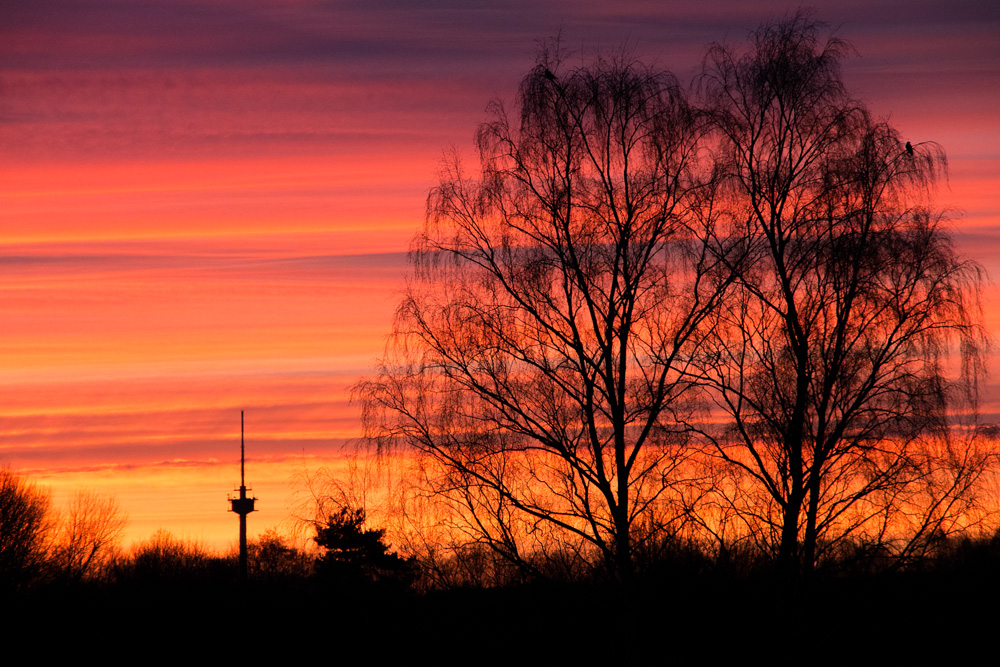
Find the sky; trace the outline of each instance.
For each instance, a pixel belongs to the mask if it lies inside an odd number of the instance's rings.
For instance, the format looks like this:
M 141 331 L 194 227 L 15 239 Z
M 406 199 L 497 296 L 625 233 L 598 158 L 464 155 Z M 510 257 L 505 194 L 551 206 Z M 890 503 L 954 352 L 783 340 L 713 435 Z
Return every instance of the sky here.
M 360 435 L 360 408 L 350 401 L 350 386 L 371 372 L 383 348 L 408 271 L 405 251 L 418 228 L 444 152 L 454 148 L 471 159 L 472 138 L 492 98 L 512 100 L 542 41 L 556 37 L 579 56 L 624 49 L 690 83 L 709 42 L 737 44 L 764 20 L 796 11 L 797 3 L 712 0 L 693 2 L 565 0 L 320 1 L 316 0 L 0 0 L 0 462 L 51 490 L 57 508 L 81 488 L 114 495 L 130 519 L 126 542 L 142 541 L 160 528 L 220 550 L 235 544 L 238 521 L 225 499 L 239 483 L 240 409 L 246 412 L 247 480 L 259 500 L 248 526 L 251 537 L 268 528 L 288 529 L 309 494 L 303 479 L 325 469 L 340 472 L 347 445 Z M 936 140 L 948 153 L 951 173 L 937 200 L 953 219 L 957 246 L 998 279 L 1000 272 L 1000 5 L 995 0 L 842 0 L 813 3 L 814 14 L 858 52 L 843 64 L 848 89 L 913 142 Z M 1000 366 L 993 355 L 983 419 L 1000 422 Z M 1000 332 L 998 287 L 988 283 L 983 296 L 987 329 Z

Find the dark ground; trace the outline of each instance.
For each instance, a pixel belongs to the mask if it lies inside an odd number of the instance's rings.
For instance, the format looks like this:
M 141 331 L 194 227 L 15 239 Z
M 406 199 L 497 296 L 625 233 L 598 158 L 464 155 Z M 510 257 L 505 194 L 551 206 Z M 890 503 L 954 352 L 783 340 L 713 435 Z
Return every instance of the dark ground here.
M 207 585 L 203 582 L 145 582 L 128 586 L 49 587 L 7 597 L 5 635 L 73 656 L 105 653 L 132 661 L 155 657 L 154 664 L 216 656 L 239 662 L 277 661 L 381 664 L 401 660 L 418 664 L 575 662 L 720 664 L 731 662 L 801 664 L 934 662 L 938 658 L 996 665 L 1000 623 L 1000 570 L 991 563 L 942 570 L 863 576 L 820 576 L 808 584 L 792 584 L 765 576 L 679 575 L 637 585 L 630 589 L 600 584 L 534 585 L 500 589 L 439 591 L 423 594 L 367 590 L 345 591 L 299 582 L 297 586 Z

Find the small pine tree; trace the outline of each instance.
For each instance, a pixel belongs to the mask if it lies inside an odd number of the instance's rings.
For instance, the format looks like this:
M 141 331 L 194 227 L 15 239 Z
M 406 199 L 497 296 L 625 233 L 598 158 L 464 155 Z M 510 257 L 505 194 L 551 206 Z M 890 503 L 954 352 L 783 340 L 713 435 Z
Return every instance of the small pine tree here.
M 389 546 L 384 542 L 385 529 L 368 529 L 364 527 L 366 515 L 364 510 L 345 507 L 332 514 L 322 523 L 316 525 L 315 543 L 327 551 L 317 561 L 317 574 L 322 580 L 344 588 L 354 588 L 372 584 L 407 587 L 412 583 L 415 577 L 414 559 L 407 559 L 389 550 Z

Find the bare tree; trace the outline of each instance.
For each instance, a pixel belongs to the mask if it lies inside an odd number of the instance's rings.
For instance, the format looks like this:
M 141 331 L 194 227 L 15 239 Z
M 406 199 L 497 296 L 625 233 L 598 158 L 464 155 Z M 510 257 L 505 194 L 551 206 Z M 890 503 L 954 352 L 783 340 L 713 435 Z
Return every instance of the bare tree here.
M 850 48 L 802 14 L 757 29 L 745 50 L 713 45 L 706 58 L 701 83 L 715 127 L 718 163 L 727 203 L 716 232 L 730 258 L 732 242 L 738 240 L 746 266 L 714 315 L 700 362 L 703 379 L 716 403 L 732 421 L 725 431 L 705 429 L 732 473 L 723 491 L 744 522 L 746 533 L 773 551 L 784 568 L 810 570 L 824 550 L 851 536 L 875 536 L 904 528 L 902 507 L 920 495 L 929 521 L 960 492 L 983 460 L 949 468 L 933 455 L 932 438 L 945 438 L 956 401 L 972 399 L 984 337 L 977 319 L 978 267 L 955 252 L 941 214 L 932 208 L 929 196 L 947 164 L 937 144 L 904 142 L 892 126 L 876 119 L 844 89 L 839 67 Z M 948 356 L 959 351 L 961 377 L 949 377 Z
M 213 554 L 198 542 L 175 538 L 170 532 L 160 529 L 144 542 L 133 546 L 127 556 L 114 564 L 114 577 L 120 583 L 129 582 L 145 586 L 170 586 L 195 582 L 232 581 L 232 562 Z
M 5 468 L 0 468 L 0 590 L 16 588 L 29 583 L 38 575 L 47 558 L 49 533 L 51 528 L 50 500 L 48 494 L 38 489 L 23 478 Z
M 699 160 L 703 126 L 672 76 L 625 59 L 603 60 L 565 72 L 552 54 L 544 54 L 522 82 L 515 109 L 491 103 L 492 118 L 476 134 L 481 173 L 475 179 L 464 172 L 456 156 L 450 159 L 429 199 L 426 227 L 413 243 L 414 276 L 399 310 L 388 354 L 375 377 L 358 385 L 369 442 L 382 451 L 395 448 L 414 453 L 426 487 L 453 508 L 451 532 L 489 547 L 527 570 L 540 570 L 540 559 L 604 563 L 622 580 L 631 576 L 637 539 L 676 529 L 685 513 L 675 486 L 684 476 L 692 384 L 687 367 L 697 348 L 697 333 L 717 305 L 728 271 L 707 249 L 712 189 Z M 639 522 L 656 530 L 636 531 Z
M 272 528 L 265 531 L 248 545 L 251 579 L 258 583 L 290 585 L 297 581 L 303 581 L 312 574 L 314 558 L 312 554 L 296 547 L 291 540 L 281 535 L 277 530 Z M 233 558 L 239 558 L 237 553 Z
M 104 569 L 118 546 L 128 520 L 114 498 L 89 491 L 80 491 L 71 500 L 67 511 L 61 522 L 52 556 L 53 564 L 68 578 L 78 581 Z

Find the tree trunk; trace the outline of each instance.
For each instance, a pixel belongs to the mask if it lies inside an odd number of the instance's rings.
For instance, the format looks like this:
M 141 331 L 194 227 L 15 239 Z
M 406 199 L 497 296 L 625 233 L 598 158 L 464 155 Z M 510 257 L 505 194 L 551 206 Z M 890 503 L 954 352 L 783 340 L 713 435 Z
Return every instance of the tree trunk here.
M 789 575 L 797 573 L 799 544 L 798 537 L 798 526 L 801 504 L 801 494 L 795 492 L 789 496 L 783 509 L 781 540 L 777 560 L 778 569 L 782 574 Z
M 634 573 L 634 566 L 627 506 L 620 503 L 615 513 L 616 535 L 615 573 L 619 583 L 627 584 L 632 581 Z
M 808 501 L 806 521 L 806 528 L 802 546 L 802 567 L 804 572 L 808 577 L 813 571 L 815 566 L 817 537 L 817 519 L 820 490 L 819 485 L 820 477 L 818 473 L 818 466 L 814 466 L 815 470 L 811 473 L 808 491 Z

